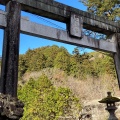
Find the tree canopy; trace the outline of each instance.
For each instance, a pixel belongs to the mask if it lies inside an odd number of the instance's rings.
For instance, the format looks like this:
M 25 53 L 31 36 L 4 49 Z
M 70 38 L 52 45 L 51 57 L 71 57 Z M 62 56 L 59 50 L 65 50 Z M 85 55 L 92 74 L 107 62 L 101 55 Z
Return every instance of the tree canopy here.
M 81 53 L 78 47 L 77 47 L 73 50 L 73 54 L 70 54 L 64 47 L 52 46 L 48 46 L 40 48 L 39 48 L 32 50 L 29 49 L 24 55 L 20 55 L 19 64 L 19 77 L 21 77 L 24 73 L 29 72 L 35 71 L 39 71 L 45 68 L 54 68 L 59 69 L 64 71 L 69 75 L 73 75 L 71 76 L 77 77 L 84 80 L 87 75 L 92 76 L 97 76 L 104 74 L 108 74 L 115 75 L 114 68 L 113 60 L 111 57 L 104 55 L 102 55 L 102 53 L 95 52 L 91 53 Z M 101 56 L 103 57 L 100 57 Z
M 104 17 L 109 19 L 113 21 L 117 21 L 120 22 L 120 0 L 80 0 L 80 2 L 82 2 L 86 7 L 87 5 L 87 8 L 88 12 L 93 13 L 96 15 Z

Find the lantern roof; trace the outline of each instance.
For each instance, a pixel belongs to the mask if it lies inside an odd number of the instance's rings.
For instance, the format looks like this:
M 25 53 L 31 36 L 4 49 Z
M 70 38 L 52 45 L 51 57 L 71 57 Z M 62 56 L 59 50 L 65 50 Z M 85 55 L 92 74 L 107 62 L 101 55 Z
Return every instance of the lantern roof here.
M 103 100 L 98 101 L 101 103 L 111 103 L 120 102 L 120 99 L 116 97 L 112 97 L 111 92 L 107 92 L 108 96 L 107 97 L 102 99 Z

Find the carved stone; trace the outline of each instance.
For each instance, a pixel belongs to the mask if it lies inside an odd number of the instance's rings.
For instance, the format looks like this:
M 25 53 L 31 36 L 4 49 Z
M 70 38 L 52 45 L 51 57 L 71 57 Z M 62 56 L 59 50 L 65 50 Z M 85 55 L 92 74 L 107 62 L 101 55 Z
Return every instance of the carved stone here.
M 83 25 L 83 21 L 82 17 L 79 16 L 75 14 L 71 14 L 70 28 L 70 35 L 74 36 L 75 37 L 82 38 L 82 31 Z

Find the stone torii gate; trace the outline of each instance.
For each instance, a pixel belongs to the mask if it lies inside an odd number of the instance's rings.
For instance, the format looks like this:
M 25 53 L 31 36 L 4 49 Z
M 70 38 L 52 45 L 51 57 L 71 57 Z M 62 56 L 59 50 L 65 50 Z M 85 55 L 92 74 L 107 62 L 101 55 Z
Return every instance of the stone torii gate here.
M 17 99 L 17 93 L 18 73 L 18 69 L 19 47 L 19 42 L 20 32 L 26 34 L 30 35 L 49 39 L 78 46 L 81 46 L 108 52 L 113 53 L 118 79 L 119 88 L 120 86 L 120 31 L 120 24 L 113 22 L 108 20 L 80 10 L 74 8 L 54 1 L 52 0 L 0 0 L 0 4 L 5 5 L 6 7 L 6 11 L 0 11 L 0 28 L 5 30 L 4 31 L 3 51 L 2 56 L 2 67 L 0 85 L 0 120 L 11 120 L 16 119 L 16 120 L 20 119 L 21 116 L 22 118 L 23 110 L 23 103 Z M 45 17 L 65 23 L 66 23 L 67 27 L 67 30 L 65 31 L 50 27 L 35 23 L 21 17 L 21 10 Z M 107 35 L 109 39 L 105 41 L 104 40 L 100 40 L 98 41 L 83 34 L 82 33 L 82 28 L 83 28 L 97 32 Z

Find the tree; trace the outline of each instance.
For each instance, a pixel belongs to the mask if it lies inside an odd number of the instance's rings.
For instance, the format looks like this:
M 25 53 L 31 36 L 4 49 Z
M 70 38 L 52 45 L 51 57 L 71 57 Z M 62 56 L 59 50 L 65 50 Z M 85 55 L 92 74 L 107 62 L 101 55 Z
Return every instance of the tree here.
M 19 58 L 19 77 L 22 77 L 25 72 L 26 72 L 28 68 L 27 63 L 25 56 L 26 55 L 20 55 Z
M 85 6 L 89 7 L 87 8 L 88 12 L 93 13 L 96 15 L 104 17 L 109 19 L 113 21 L 120 21 L 120 0 L 80 0 L 80 2 L 82 2 Z
M 54 67 L 58 68 L 67 72 L 68 74 L 70 67 L 70 56 L 68 52 L 62 51 L 63 52 L 59 52 L 56 57 L 54 61 Z
M 72 50 L 73 56 L 76 60 L 76 62 L 79 62 L 80 60 L 80 55 L 79 48 L 77 47 L 75 48 L 74 48 L 73 52 Z
M 37 51 L 39 52 L 36 52 L 36 54 L 34 54 L 30 60 L 29 69 L 31 71 L 39 71 L 44 68 L 45 68 L 46 60 L 46 58 L 44 54 L 40 51 L 41 52 Z
M 51 46 L 47 46 L 46 49 L 42 50 L 42 51 L 44 54 L 46 58 L 46 67 L 51 67 L 49 68 L 54 67 L 54 63 L 53 65 L 54 61 L 54 59 L 55 59 L 57 54 L 59 54 L 57 53 L 61 51 L 61 50 L 58 46 L 55 45 Z

